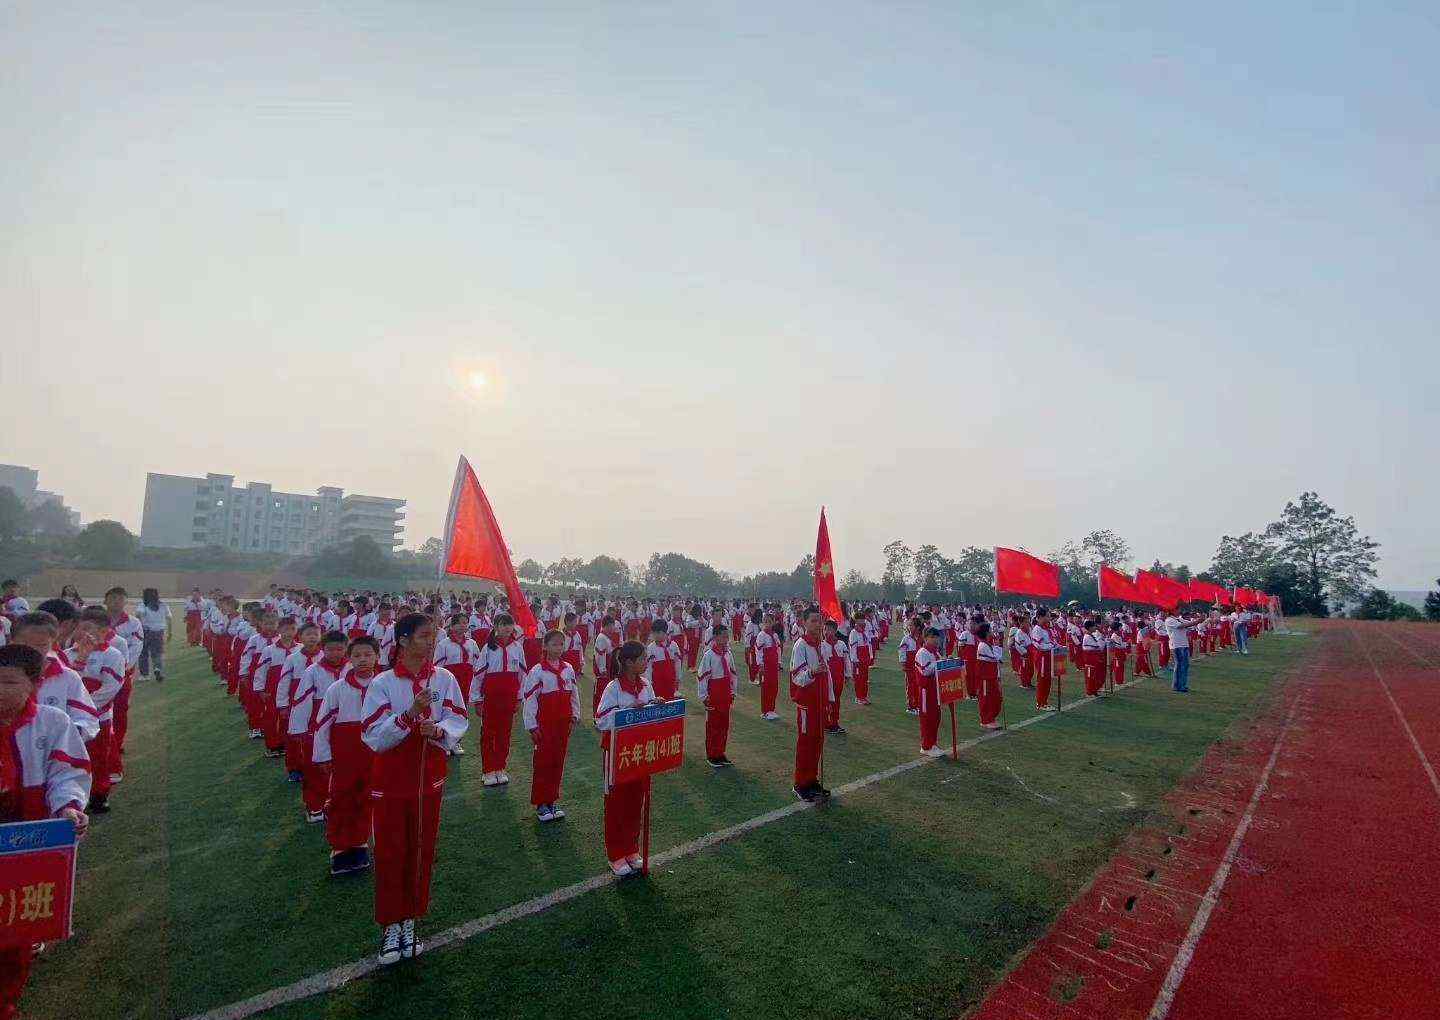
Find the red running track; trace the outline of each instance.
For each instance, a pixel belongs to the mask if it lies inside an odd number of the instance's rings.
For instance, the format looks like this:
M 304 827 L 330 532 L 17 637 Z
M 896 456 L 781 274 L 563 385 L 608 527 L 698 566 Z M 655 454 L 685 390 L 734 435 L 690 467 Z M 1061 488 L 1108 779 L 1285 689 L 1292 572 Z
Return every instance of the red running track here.
M 1207 758 L 1195 780 L 1170 799 L 1175 830 L 1137 834 L 976 1013 L 985 1020 L 1114 1017 L 1160 1020 L 1363 1020 L 1434 1020 L 1440 1016 L 1440 854 L 1440 785 L 1433 768 L 1440 760 L 1440 627 L 1337 621 L 1319 625 L 1307 656 L 1288 684 L 1278 710 L 1238 756 Z

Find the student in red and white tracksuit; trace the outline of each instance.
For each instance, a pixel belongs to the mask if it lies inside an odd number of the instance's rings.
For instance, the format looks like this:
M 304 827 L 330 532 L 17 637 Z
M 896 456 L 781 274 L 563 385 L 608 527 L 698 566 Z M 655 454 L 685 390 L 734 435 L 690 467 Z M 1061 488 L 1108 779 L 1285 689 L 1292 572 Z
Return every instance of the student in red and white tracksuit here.
M 104 643 L 104 636 L 108 629 L 108 620 L 100 607 L 87 607 L 74 633 L 76 644 L 66 651 L 67 658 L 80 668 L 82 681 L 98 714 L 98 727 L 95 737 L 86 743 L 87 754 L 92 764 L 92 786 L 90 800 L 85 806 L 86 813 L 104 813 L 109 810 L 108 804 L 111 739 L 113 727 L 113 701 L 121 689 L 125 667 L 124 653 L 114 645 Z
M 1054 672 L 1054 644 L 1047 610 L 1041 608 L 1036 615 L 1036 620 L 1029 630 L 1031 671 L 1036 681 L 1036 707 L 1043 710 L 1048 707 L 1050 693 Z
M 308 738 L 308 726 L 295 735 L 290 726 L 291 710 L 306 672 L 320 654 L 320 632 L 317 624 L 304 623 L 297 632 L 299 643 L 285 658 L 277 685 L 275 698 L 277 723 L 281 730 L 281 738 L 284 744 L 285 767 L 290 781 L 303 782 L 305 763 L 308 757 L 308 739 L 298 739 L 299 735 Z
M 1100 693 L 1105 681 L 1108 649 L 1106 640 L 1099 630 L 1098 625 L 1094 620 L 1087 620 L 1084 625 L 1084 635 L 1082 639 L 1082 651 L 1086 696 L 1093 697 Z
M 543 641 L 541 661 L 530 670 L 524 682 L 523 702 L 523 722 L 533 742 L 531 802 L 541 823 L 565 818 L 565 811 L 556 805 L 560 795 L 570 734 L 580 721 L 580 704 L 578 684 L 573 668 L 562 658 L 568 641 L 562 631 L 550 630 Z
M 584 670 L 584 654 L 586 643 L 585 635 L 580 627 L 578 614 L 568 611 L 562 618 L 562 631 L 566 638 L 566 648 L 563 658 L 572 667 L 578 685 L 583 676 Z
M 370 863 L 367 845 L 372 833 L 372 811 L 370 793 L 373 753 L 363 740 L 363 703 L 367 689 L 377 673 L 379 654 L 378 643 L 366 635 L 351 640 L 347 652 L 349 662 L 336 682 L 327 689 L 317 706 L 312 762 L 325 773 L 327 793 L 324 808 L 332 876 L 368 868 Z
M 204 600 L 199 589 L 195 587 L 184 605 L 184 617 L 186 632 L 187 645 L 193 647 L 201 643 L 202 625 L 205 608 Z
M 829 672 L 821 653 L 822 620 L 818 610 L 810 610 L 804 617 L 804 634 L 793 645 L 790 670 L 790 696 L 796 705 L 797 731 L 794 776 L 794 793 L 803 800 L 829 799 L 830 792 L 822 786 L 820 773 L 825 734 L 824 722 L 830 686 Z
M 670 632 L 668 623 L 658 619 L 651 627 L 652 640 L 647 646 L 646 678 L 658 698 L 669 701 L 677 698 L 679 691 L 679 674 L 683 666 L 683 653 Z
M 446 632 L 436 641 L 435 664 L 447 668 L 456 678 L 468 705 L 471 700 L 476 668 L 481 656 L 480 645 L 468 634 L 468 617 L 464 613 L 451 615 Z
M 611 787 L 607 773 L 604 782 L 604 840 L 607 860 L 616 876 L 625 877 L 638 871 L 642 865 L 640 846 L 644 804 L 651 788 L 650 776 Z M 595 723 L 601 734 L 601 753 L 609 752 L 616 711 L 644 707 L 658 700 L 644 678 L 646 655 L 644 646 L 636 640 L 623 643 L 616 653 L 617 676 L 609 682 L 601 696 Z
M 940 704 L 939 700 L 937 666 L 941 658 L 940 647 L 944 634 L 937 628 L 929 628 L 925 634 L 925 645 L 917 651 L 914 660 L 914 667 L 920 694 L 920 745 L 922 753 L 938 757 L 945 753 L 937 744 L 940 720 Z
M 917 679 L 914 669 L 914 657 L 922 645 L 921 624 L 917 620 L 912 622 L 909 633 L 899 642 L 897 653 L 905 683 L 906 703 L 907 714 L 915 715 L 919 713 L 919 692 Z
M 1034 686 L 1033 660 L 1030 655 L 1031 639 L 1028 627 L 1024 618 L 1017 614 L 1011 618 L 1014 622 L 1009 633 L 1012 670 L 1016 673 L 1021 687 L 1030 688 Z
M 592 651 L 592 668 L 595 681 L 592 699 L 592 719 L 598 719 L 600 701 L 614 671 L 615 656 L 619 643 L 619 635 L 612 617 L 606 616 L 602 619 L 601 628 L 594 639 Z
M 1120 624 L 1116 622 L 1111 625 L 1111 632 L 1107 640 L 1107 644 L 1109 659 L 1109 673 L 1112 686 L 1122 686 L 1125 682 L 1125 674 L 1126 660 L 1131 646 L 1124 633 Z
M 731 709 L 738 694 L 738 683 L 729 646 L 729 630 L 722 624 L 711 626 L 711 640 L 697 664 L 699 698 L 706 710 L 705 733 L 707 762 L 713 767 L 723 767 L 731 764 L 726 754 L 730 724 Z
M 827 692 L 825 727 L 829 734 L 842 734 L 846 732 L 840 724 L 840 704 L 846 680 L 851 674 L 851 663 L 849 650 L 839 633 L 836 622 L 826 619 L 823 625 L 823 636 L 821 644 L 821 653 L 829 674 L 829 688 Z
M 276 758 L 284 755 L 285 732 L 276 702 L 280 679 L 284 671 L 285 661 L 298 646 L 294 641 L 294 621 L 287 618 L 280 622 L 275 640 L 262 648 L 256 658 L 252 676 L 252 694 L 259 700 L 261 721 L 260 727 L 264 742 L 266 757 Z
M 1004 657 L 1004 650 L 1000 643 L 990 643 L 990 624 L 983 621 L 974 625 L 973 632 L 976 639 L 975 664 L 977 683 L 979 720 L 982 727 L 988 729 L 1000 728 L 998 720 L 1003 706 L 1003 692 L 1000 682 L 1000 665 Z
M 762 718 L 768 720 L 778 720 L 779 716 L 776 710 L 778 695 L 780 659 L 780 643 L 773 631 L 773 622 L 767 618 L 755 635 L 752 643 L 753 653 L 759 670 L 761 691 L 760 705 Z
M 68 817 L 82 836 L 89 822 L 82 806 L 89 800 L 91 785 L 90 765 L 81 736 L 64 711 L 36 702 L 35 691 L 45 664 L 45 655 L 26 645 L 13 644 L 0 647 L 0 823 L 41 820 L 54 817 Z M 8 1020 L 18 1014 L 18 1004 L 29 975 L 33 949 L 28 945 L 0 949 L 0 1020 Z
M 847 640 L 854 685 L 855 698 L 858 705 L 867 706 L 871 703 L 869 697 L 869 673 L 874 660 L 874 652 L 864 619 L 860 618 L 852 624 Z
M 478 660 L 472 687 L 471 700 L 482 720 L 480 743 L 484 786 L 491 787 L 510 782 L 507 770 L 515 714 L 519 703 L 521 680 L 527 671 L 523 640 L 509 615 L 501 613 L 495 617 L 495 624 Z
M 111 618 L 111 629 L 125 640 L 127 649 L 126 658 L 127 667 L 124 685 L 115 701 L 111 761 L 112 774 L 109 779 L 113 784 L 124 777 L 124 749 L 128 726 L 129 707 L 140 654 L 143 644 L 143 626 L 139 620 L 126 611 L 126 591 L 116 586 L 105 594 L 104 603 Z
M 431 876 L 449 753 L 464 735 L 468 722 L 457 681 L 447 670 L 432 663 L 437 628 L 422 614 L 405 614 L 394 624 L 395 660 L 393 668 L 377 676 L 367 687 L 362 707 L 364 743 L 374 752 L 371 792 L 375 841 L 375 918 L 384 929 L 380 962 L 385 965 L 420 953 L 414 922 L 428 911 Z
M 289 709 L 287 736 L 287 755 L 292 748 L 301 773 L 303 801 L 309 823 L 324 821 L 323 813 L 328 793 L 329 778 L 322 766 L 314 760 L 314 737 L 318 724 L 320 704 L 329 688 L 337 682 L 346 665 L 347 643 L 342 632 L 334 631 L 328 633 L 319 655 L 305 668 L 294 690 Z

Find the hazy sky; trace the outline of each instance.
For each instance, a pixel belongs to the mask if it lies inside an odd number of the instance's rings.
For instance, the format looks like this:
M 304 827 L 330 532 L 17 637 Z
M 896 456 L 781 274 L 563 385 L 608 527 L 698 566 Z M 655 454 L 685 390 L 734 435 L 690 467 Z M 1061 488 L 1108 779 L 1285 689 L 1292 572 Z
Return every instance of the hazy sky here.
M 7 422 L 0 461 L 27 464 L 85 514 L 139 526 L 145 472 L 225 473 L 305 492 L 323 484 L 410 499 L 408 545 L 440 532 L 456 455 L 469 454 L 518 556 L 691 554 L 733 571 L 790 567 L 812 547 L 818 505 L 829 504 L 838 566 L 878 572 L 884 542 L 1054 547 L 1095 527 L 1120 531 L 1139 557 L 1207 565 L 1219 535 L 1263 526 L 1301 489 L 1314 488 L 1383 543 L 1382 583 L 1421 588 L 1440 575 L 1440 285 L 1440 7 L 1433 3 L 1014 4 L 64 3 L 8 3 L 0 13 L 0 350 Z

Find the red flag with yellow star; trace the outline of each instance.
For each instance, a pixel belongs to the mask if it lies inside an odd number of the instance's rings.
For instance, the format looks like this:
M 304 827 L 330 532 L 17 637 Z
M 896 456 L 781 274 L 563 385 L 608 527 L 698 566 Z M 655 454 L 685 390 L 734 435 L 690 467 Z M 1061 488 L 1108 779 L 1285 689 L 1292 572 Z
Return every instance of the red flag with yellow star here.
M 822 507 L 817 538 L 814 573 L 814 596 L 823 615 L 838 624 L 843 619 L 837 594 L 834 565 L 825 511 Z
M 1043 598 L 1058 598 L 1060 590 L 1059 566 L 1022 551 L 999 547 L 995 551 L 996 592 L 1022 594 Z

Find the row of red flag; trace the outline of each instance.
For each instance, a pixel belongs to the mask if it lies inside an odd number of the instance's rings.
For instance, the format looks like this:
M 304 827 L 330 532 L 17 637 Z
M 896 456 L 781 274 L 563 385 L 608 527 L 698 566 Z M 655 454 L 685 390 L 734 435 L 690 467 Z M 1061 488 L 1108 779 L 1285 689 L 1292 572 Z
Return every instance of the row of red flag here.
M 1164 574 L 1140 569 L 1134 577 L 1103 563 L 1098 574 L 1098 598 L 1170 609 L 1187 602 L 1199 602 L 1213 605 L 1250 607 L 1269 606 L 1275 597 L 1246 587 L 1228 588 L 1222 585 L 1196 579 L 1180 582 Z M 1060 593 L 1060 566 L 1019 550 L 995 548 L 996 592 L 1030 595 L 1041 598 L 1058 598 Z
M 495 514 L 467 459 L 462 456 L 457 467 L 448 510 L 439 574 L 471 577 L 495 582 L 505 587 L 516 625 L 529 636 L 538 634 L 538 623 L 521 588 Z M 1098 582 L 1098 597 L 1169 609 L 1186 602 L 1248 606 L 1270 605 L 1275 597 L 1244 587 L 1230 588 L 1196 579 L 1184 584 L 1159 573 L 1139 569 L 1134 578 L 1108 565 L 1101 565 Z M 1023 551 L 998 547 L 994 550 L 996 591 L 1057 600 L 1060 594 L 1060 567 Z M 842 618 L 825 510 L 822 506 L 817 537 L 814 570 L 814 594 L 823 614 L 836 621 Z

